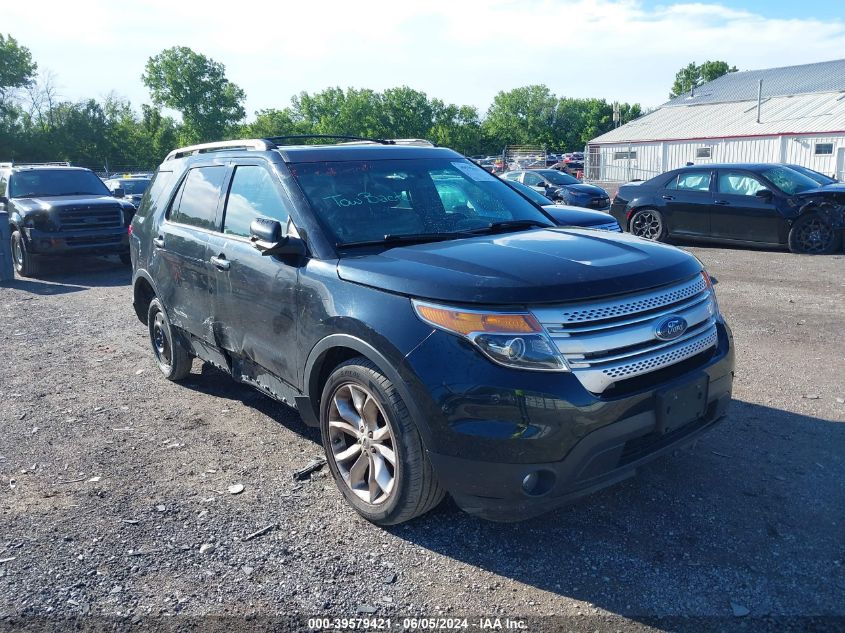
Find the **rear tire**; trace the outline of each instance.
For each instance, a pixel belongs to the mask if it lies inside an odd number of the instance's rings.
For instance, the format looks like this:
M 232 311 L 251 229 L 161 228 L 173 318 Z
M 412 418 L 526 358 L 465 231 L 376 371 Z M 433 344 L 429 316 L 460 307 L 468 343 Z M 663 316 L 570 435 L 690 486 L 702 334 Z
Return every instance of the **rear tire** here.
M 330 375 L 323 389 L 320 410 L 320 427 L 328 464 L 336 483 L 349 504 L 366 519 L 378 525 L 394 525 L 410 520 L 427 512 L 439 504 L 445 495 L 426 456 L 420 435 L 400 395 L 391 382 L 373 363 L 361 356 L 340 364 Z
M 791 252 L 801 254 L 830 254 L 836 252 L 839 248 L 842 238 L 841 232 L 837 232 L 827 221 L 818 214 L 810 212 L 800 216 L 795 222 L 790 230 L 788 237 L 788 247 Z
M 652 241 L 665 241 L 667 233 L 665 220 L 661 213 L 655 209 L 648 208 L 636 211 L 632 216 L 629 223 L 629 232 L 633 235 Z
M 148 310 L 148 324 L 150 340 L 157 366 L 168 380 L 178 381 L 186 377 L 190 372 L 192 364 L 192 356 L 185 347 L 180 337 L 176 336 L 173 328 L 162 305 L 158 299 L 154 298 L 150 303 Z
M 41 267 L 39 259 L 28 251 L 24 237 L 19 229 L 14 229 L 11 234 L 10 243 L 13 264 L 16 271 L 21 277 L 30 277 L 36 275 L 41 272 Z

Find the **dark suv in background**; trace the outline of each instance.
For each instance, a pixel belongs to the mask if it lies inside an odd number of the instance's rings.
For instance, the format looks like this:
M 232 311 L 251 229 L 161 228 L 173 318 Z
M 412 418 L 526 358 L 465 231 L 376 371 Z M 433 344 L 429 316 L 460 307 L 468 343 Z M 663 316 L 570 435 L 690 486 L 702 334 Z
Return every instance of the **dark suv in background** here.
M 432 509 L 448 491 L 466 511 L 492 519 L 521 520 L 633 475 L 640 465 L 695 438 L 724 416 L 731 397 L 734 362 L 731 334 L 719 311 L 711 281 L 698 260 L 681 250 L 608 231 L 560 227 L 539 207 L 461 155 L 447 149 L 359 139 L 339 144 L 285 146 L 296 138 L 280 137 L 193 146 L 173 151 L 159 168 L 132 223 L 133 297 L 137 316 L 147 327 L 156 364 L 169 380 L 185 379 L 195 356 L 297 410 L 306 424 L 319 426 L 330 470 L 347 501 L 366 518 L 381 525 L 403 522 Z
M 130 263 L 127 230 L 135 210 L 131 204 L 114 198 L 103 182 L 90 170 L 65 164 L 17 165 L 10 163 L 0 163 L 0 209 L 8 212 L 11 231 L 11 250 L 16 271 L 23 276 L 38 274 L 42 263 L 41 256 L 119 255 L 124 264 Z

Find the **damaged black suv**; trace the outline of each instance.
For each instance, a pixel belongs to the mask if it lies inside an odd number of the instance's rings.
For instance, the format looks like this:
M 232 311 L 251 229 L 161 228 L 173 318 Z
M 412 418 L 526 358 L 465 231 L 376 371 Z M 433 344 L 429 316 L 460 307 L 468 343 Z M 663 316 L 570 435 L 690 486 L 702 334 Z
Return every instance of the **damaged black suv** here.
M 131 203 L 116 199 L 96 174 L 88 169 L 71 166 L 67 163 L 31 164 L 0 163 L 0 209 L 8 212 L 11 231 L 11 249 L 15 270 L 22 276 L 31 276 L 39 273 L 43 267 L 43 256 L 118 255 L 125 264 L 130 264 L 127 229 L 135 210 Z
M 398 524 L 428 511 L 448 492 L 464 510 L 492 520 L 524 519 L 633 475 L 639 466 L 694 439 L 724 416 L 731 397 L 734 362 L 731 332 L 720 313 L 711 281 L 696 258 L 676 248 L 606 231 L 557 226 L 541 207 L 454 151 L 425 144 L 357 139 L 335 144 L 291 145 L 291 136 L 191 146 L 171 152 L 156 173 L 131 225 L 134 309 L 148 330 L 155 361 L 167 379 L 184 379 L 196 357 L 298 410 L 305 424 L 319 426 L 329 467 L 343 495 L 360 514 L 378 524 Z

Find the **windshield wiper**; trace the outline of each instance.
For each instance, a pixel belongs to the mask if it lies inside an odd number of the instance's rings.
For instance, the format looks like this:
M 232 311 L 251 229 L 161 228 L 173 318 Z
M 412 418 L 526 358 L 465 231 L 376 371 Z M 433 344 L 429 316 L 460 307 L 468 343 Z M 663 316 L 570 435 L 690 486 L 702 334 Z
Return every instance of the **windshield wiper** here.
M 355 247 L 359 247 L 399 243 L 419 243 L 441 241 L 451 239 L 458 237 L 465 237 L 470 233 L 464 232 L 437 232 L 435 233 L 388 234 L 381 239 L 347 242 L 339 242 L 334 245 L 338 248 Z
M 518 220 L 513 220 L 494 222 L 488 225 L 472 231 L 474 233 L 480 233 L 489 232 L 494 233 L 533 227 L 551 228 L 555 226 L 538 220 L 522 219 Z

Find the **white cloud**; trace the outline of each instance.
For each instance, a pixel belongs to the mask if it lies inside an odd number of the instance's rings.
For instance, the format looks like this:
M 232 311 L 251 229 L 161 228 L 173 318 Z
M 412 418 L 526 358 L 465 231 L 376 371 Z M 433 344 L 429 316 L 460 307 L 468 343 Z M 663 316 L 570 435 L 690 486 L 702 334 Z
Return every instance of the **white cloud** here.
M 650 9 L 633 0 L 428 0 L 424 2 L 331 0 L 286 3 L 178 2 L 163 0 L 118 4 L 105 0 L 93 0 L 81 8 L 79 3 L 7 3 L 2 29 L 30 48 L 40 66 L 56 72 L 63 97 L 100 96 L 114 90 L 138 103 L 148 99 L 140 78 L 146 58 L 169 46 L 186 45 L 225 64 L 228 76 L 248 92 L 247 110 L 288 105 L 291 95 L 335 85 L 380 88 L 406 84 L 452 102 L 487 106 L 497 91 L 533 83 L 546 83 L 557 95 L 602 97 L 654 106 L 665 100 L 677 69 L 689 62 L 720 58 L 745 70 L 835 59 L 845 50 L 845 22 L 837 20 L 767 18 L 745 10 L 704 2 L 674 4 Z

